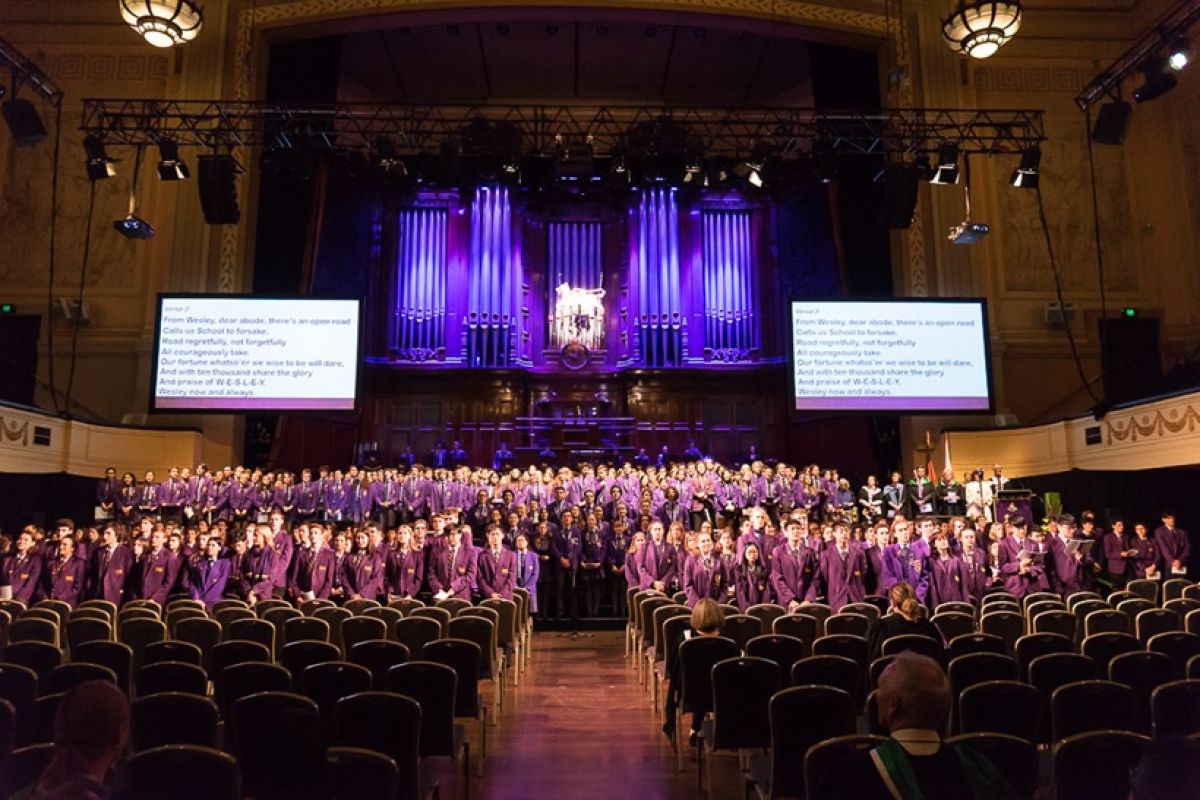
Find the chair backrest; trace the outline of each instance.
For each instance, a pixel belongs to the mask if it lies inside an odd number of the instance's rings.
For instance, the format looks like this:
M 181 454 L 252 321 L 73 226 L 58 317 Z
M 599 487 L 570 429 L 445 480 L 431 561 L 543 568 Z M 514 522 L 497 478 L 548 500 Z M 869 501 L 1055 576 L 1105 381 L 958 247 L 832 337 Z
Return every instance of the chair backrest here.
M 665 634 L 666 625 L 669 620 L 685 617 L 690 621 L 690 610 L 685 606 L 673 604 L 658 606 L 653 610 L 652 619 L 653 632 L 651 642 L 656 661 L 664 661 L 664 654 L 668 644 Z
M 266 648 L 273 658 L 275 653 L 276 631 L 274 626 L 262 619 L 239 619 L 232 622 L 229 626 L 226 637 L 227 641 L 245 641 L 254 642 Z
M 678 655 L 681 678 L 681 711 L 703 715 L 712 710 L 712 668 L 717 662 L 730 658 L 735 658 L 741 655 L 741 648 L 735 641 L 721 636 L 706 636 L 692 638 L 681 643 Z
M 858 697 L 862 683 L 861 676 L 863 671 L 857 662 L 843 656 L 835 655 L 816 655 L 796 661 L 793 665 L 790 677 L 791 686 L 814 685 L 834 687 L 847 692 L 853 698 Z
M 332 721 L 336 703 L 343 698 L 357 693 L 371 690 L 373 676 L 369 670 L 359 665 L 343 661 L 326 661 L 308 666 L 300 673 L 300 677 L 295 686 L 301 693 L 315 701 L 327 721 Z
M 232 731 L 232 753 L 237 758 L 243 774 L 243 790 L 248 797 L 315 798 L 323 794 L 324 756 L 326 745 L 326 727 L 315 702 L 306 697 L 288 692 L 258 692 L 237 700 L 232 709 L 232 726 L 227 729 L 227 738 Z M 321 643 L 302 642 L 297 645 Z
M 767 659 L 743 656 L 718 662 L 712 667 L 713 707 L 714 720 L 712 746 L 714 750 L 766 748 L 770 745 L 769 706 L 771 698 L 780 686 L 782 674 L 778 664 Z
M 1184 597 L 1184 591 L 1189 587 L 1195 585 L 1193 582 L 1182 578 L 1170 578 L 1163 582 L 1162 593 L 1164 608 L 1169 601 Z
M 878 622 L 882 615 L 880 608 L 873 603 L 865 602 L 856 602 L 844 605 L 840 610 L 841 613 L 856 613 L 867 617 L 873 623 Z
M 58 666 L 62 663 L 62 653 L 56 645 L 38 641 L 24 641 L 11 644 L 5 650 L 4 657 L 8 662 L 25 666 L 31 669 L 38 675 L 39 681 L 45 681 L 51 670 Z
M 1067 607 L 1064 602 L 1057 598 L 1050 600 L 1042 600 L 1026 605 L 1025 610 L 1026 619 L 1031 628 L 1032 622 L 1038 615 L 1047 611 L 1057 610 L 1066 611 Z
M 1136 630 L 1134 626 L 1138 614 L 1146 610 L 1150 610 L 1155 608 L 1154 602 L 1144 598 L 1136 597 L 1135 598 L 1127 599 L 1115 604 L 1115 608 L 1119 611 L 1127 615 L 1131 624 L 1131 630 Z
M 653 623 L 655 610 L 661 607 L 671 605 L 677 605 L 669 598 L 658 595 L 653 595 L 643 600 L 638 608 L 641 618 L 639 629 L 643 643 L 647 646 L 653 646 L 654 627 Z
M 749 606 L 744 613 L 759 620 L 761 624 L 761 634 L 768 634 L 772 632 L 772 627 L 774 620 L 787 613 L 785 609 L 779 605 L 771 603 L 762 603 Z
M 1158 591 L 1161 580 L 1141 579 L 1135 579 L 1128 582 L 1125 589 L 1138 597 L 1155 605 L 1158 601 Z
M 1062 603 L 1062 599 L 1054 592 L 1043 591 L 1041 592 L 1033 592 L 1026 595 L 1021 599 L 1023 609 L 1027 612 L 1034 603 L 1049 601 L 1058 602 Z
M 11 623 L 8 632 L 8 639 L 9 643 L 26 642 L 41 642 L 57 646 L 59 637 L 56 621 L 42 617 L 34 616 L 22 616 Z M 50 612 L 44 612 L 52 617 L 57 616 Z
M 418 660 L 395 666 L 389 670 L 389 690 L 410 697 L 418 703 L 421 709 L 420 752 L 422 756 L 453 755 L 455 751 L 454 722 L 457 685 L 457 674 L 453 668 L 440 663 Z
M 1007 651 L 1011 655 L 1015 650 L 1015 643 L 1024 633 L 1025 619 L 1019 614 L 1007 611 L 989 611 L 986 605 L 981 616 L 979 627 L 980 632 L 999 636 L 1005 643 Z
M 74 662 L 97 664 L 108 668 L 115 675 L 118 687 L 125 693 L 129 694 L 132 671 L 133 654 L 131 648 L 122 643 L 110 641 L 91 641 L 79 645 L 71 651 L 71 657 Z
M 110 601 L 102 599 L 90 599 L 80 602 L 77 607 L 76 611 L 83 609 L 94 609 L 102 611 L 108 616 L 110 622 L 115 622 L 118 611 L 118 605 Z
M 810 648 L 817 638 L 821 626 L 817 618 L 803 613 L 787 614 L 777 618 L 772 624 L 772 633 L 787 635 L 803 640 Z
M 758 618 L 743 614 L 734 614 L 725 617 L 721 626 L 721 636 L 728 638 L 737 643 L 740 651 L 744 651 L 747 642 L 756 636 L 761 635 L 761 622 Z
M 136 695 L 142 697 L 163 692 L 178 692 L 189 693 L 203 697 L 207 694 L 208 681 L 206 673 L 198 666 L 182 662 L 160 662 L 143 666 L 134 672 L 134 684 Z
M 1038 690 L 1041 697 L 1041 703 L 1038 741 L 1044 743 L 1052 742 L 1051 717 L 1051 701 L 1053 693 L 1062 686 L 1081 681 L 1093 680 L 1099 677 L 1097 666 L 1093 660 L 1086 656 L 1073 653 L 1052 653 L 1034 658 L 1029 667 L 1030 683 Z
M 172 661 L 176 661 L 191 664 L 195 666 L 203 666 L 203 654 L 199 647 L 188 642 L 172 640 L 148 643 L 143 652 L 142 665 Z
M 134 751 L 138 752 L 165 745 L 196 745 L 208 747 L 217 747 L 218 713 L 215 703 L 208 698 L 189 693 L 175 692 L 163 692 L 136 699 L 131 705 L 131 737 Z
M 207 618 L 207 615 L 203 609 L 199 609 L 189 606 L 167 609 L 165 620 L 168 630 L 168 634 L 173 637 L 177 636 L 175 632 L 179 622 L 186 619 Z
M 1151 696 L 1151 710 L 1154 739 L 1158 741 L 1170 736 L 1193 736 L 1200 732 L 1200 680 L 1190 680 L 1185 679 L 1168 682 L 1154 689 Z
M 151 604 L 149 605 L 140 606 L 131 604 L 139 601 L 130 601 L 130 603 L 122 607 L 118 613 L 117 618 L 118 628 L 121 621 L 128 619 L 148 619 L 161 620 L 160 608 L 151 601 L 144 601 Z
M 985 593 L 981 601 L 981 609 L 985 611 L 990 605 L 1000 603 L 1006 604 L 1011 603 L 1019 603 L 1018 599 L 1012 594 L 1001 589 L 994 589 Z
M 1182 621 L 1177 613 L 1171 610 L 1163 609 L 1149 609 L 1139 612 L 1135 619 L 1135 634 L 1141 643 L 1147 643 L 1154 636 L 1165 632 L 1182 630 Z
M 946 613 L 959 613 L 964 614 L 973 618 L 976 616 L 976 608 L 972 603 L 963 601 L 948 601 L 937 604 L 934 610 L 934 617 Z
M 184 800 L 203 798 L 210 800 L 239 800 L 242 795 L 242 782 L 241 771 L 233 757 L 216 749 L 191 745 L 167 745 L 137 753 L 128 761 L 127 768 L 130 800 L 151 800 L 164 797 L 178 797 Z
M 1175 668 L 1175 678 L 1181 679 L 1186 677 L 1186 667 L 1189 660 L 1193 657 L 1200 654 L 1200 635 L 1181 631 L 1169 631 L 1152 636 L 1148 641 L 1147 646 L 1148 650 L 1166 655 L 1172 660 Z
M 330 625 L 323 620 L 313 617 L 299 617 L 286 620 L 283 627 L 285 643 L 304 641 L 330 642 Z
M 28 730 L 33 703 L 37 699 L 39 679 L 36 671 L 24 666 L 0 661 L 0 697 L 13 705 L 17 716 L 19 732 Z
M 97 680 L 104 681 L 117 685 L 117 675 L 110 669 L 101 665 L 82 662 L 74 662 L 60 665 L 51 670 L 45 682 L 39 686 L 42 694 L 64 693 L 80 683 Z
M 818 623 L 818 636 L 825 634 L 824 626 L 825 622 L 833 613 L 832 609 L 829 605 L 822 603 L 810 603 L 803 606 L 802 613 L 806 614 L 816 619 Z
M 216 675 L 214 682 L 216 699 L 223 718 L 228 722 L 235 702 L 243 697 L 263 691 L 282 692 L 290 692 L 292 687 L 291 674 L 281 666 L 264 661 L 246 661 L 229 665 Z
M 798 661 L 810 655 L 810 649 L 802 640 L 789 636 L 774 634 L 769 634 L 756 637 L 747 642 L 745 652 L 747 656 L 762 658 L 772 661 L 778 665 L 784 680 L 790 680 L 792 666 Z
M 1077 638 L 1078 618 L 1070 612 L 1065 610 L 1048 610 L 1037 614 L 1033 619 L 1033 633 L 1055 633 L 1065 636 L 1073 641 Z
M 237 608 L 249 610 L 248 604 L 242 600 L 234 598 L 225 598 L 214 603 L 210 610 L 214 618 L 224 610 L 231 608 Z
M 153 642 L 162 641 L 167 638 L 167 628 L 162 622 L 156 619 L 133 618 L 120 620 L 118 631 L 118 640 L 130 646 L 134 659 L 133 664 L 135 672 L 141 665 L 143 652 L 146 646 Z
M 946 657 L 948 662 L 960 656 L 976 653 L 992 653 L 1002 655 L 1006 653 L 1006 649 L 1004 640 L 992 634 L 978 633 L 971 633 L 958 636 L 948 641 L 946 649 Z
M 16 748 L 17 713 L 14 705 L 6 699 L 0 699 L 0 763 Z
M 1115 609 L 1098 609 L 1087 613 L 1084 619 L 1084 638 L 1103 633 L 1132 633 L 1133 625 L 1128 615 Z
M 872 750 L 887 741 L 886 736 L 853 734 L 835 737 L 813 744 L 806 753 L 804 760 L 804 778 L 806 786 L 805 796 L 809 798 L 820 798 L 834 793 L 834 788 L 826 785 L 826 780 L 831 771 L 854 753 Z
M 221 643 L 214 647 L 210 655 L 210 672 L 214 680 L 220 675 L 223 670 L 233 665 L 250 662 L 258 662 L 271 663 L 271 651 L 258 642 L 236 640 Z
M 460 639 L 473 642 L 479 647 L 479 679 L 487 679 L 497 677 L 496 662 L 496 643 L 497 639 L 495 627 L 492 621 L 484 618 L 464 615 L 451 620 L 449 627 L 449 638 Z
M 438 620 L 419 616 L 415 613 L 397 622 L 392 631 L 390 637 L 407 646 L 412 657 L 418 657 L 426 643 L 442 637 L 443 632 L 441 624 Z
M 1069 736 L 1090 731 L 1131 729 L 1135 724 L 1137 696 L 1128 686 L 1105 680 L 1086 680 L 1064 684 L 1053 691 L 1051 698 L 1052 741 L 1059 741 Z
M 497 627 L 498 645 L 501 649 L 509 649 L 515 644 L 518 629 L 517 620 L 519 610 L 516 601 L 501 598 L 491 598 L 481 602 L 480 607 L 497 612 L 499 618 Z
M 844 611 L 832 615 L 825 620 L 825 629 L 826 635 L 847 634 L 865 639 L 872 623 L 871 619 L 863 615 Z
M 426 645 L 422 654 L 422 660 L 443 664 L 453 669 L 457 676 L 455 703 L 455 717 L 477 718 L 481 713 L 478 685 L 481 676 L 479 647 L 477 643 L 463 639 L 448 638 L 437 640 Z
M 1137 651 L 1115 656 L 1109 663 L 1108 679 L 1129 686 L 1137 694 L 1139 702 L 1138 731 L 1149 732 L 1151 719 L 1150 714 L 1151 696 L 1154 689 L 1172 680 L 1174 673 L 1174 666 L 1170 658 L 1160 653 Z
M 388 603 L 388 607 L 397 609 L 401 612 L 403 616 L 408 616 L 412 610 L 426 606 L 421 600 L 414 598 L 401 598 L 393 600 Z
M 314 598 L 301 602 L 299 611 L 306 616 L 316 616 L 315 612 L 321 608 L 330 607 L 336 607 L 332 600 L 321 598 Z
M 389 627 L 382 619 L 364 616 L 353 616 L 341 621 L 341 635 L 343 652 L 348 653 L 358 643 L 370 640 L 387 639 Z
M 407 662 L 412 656 L 406 646 L 399 642 L 381 639 L 372 639 L 358 642 L 350 648 L 347 657 L 349 661 L 364 667 L 372 672 L 372 686 L 375 691 L 387 691 L 387 674 L 391 667 Z
M 1017 737 L 1000 733 L 971 733 L 949 738 L 946 743 L 956 746 L 966 747 L 989 760 L 1007 783 L 1019 800 L 1033 800 L 1037 792 L 1039 780 L 1039 762 L 1037 749 L 1033 744 Z
M 959 728 L 964 733 L 986 732 L 1010 734 L 1031 742 L 1036 740 L 1038 731 L 1041 700 L 1038 690 L 1029 684 L 1005 680 L 981 682 L 968 687 L 958 696 Z
M 942 609 L 948 604 L 942 604 L 930 620 L 940 632 L 944 641 L 949 642 L 959 636 L 975 633 L 975 620 L 973 615 L 957 611 L 946 611 Z
M 1101 632 L 1085 636 L 1080 645 L 1082 653 L 1092 658 L 1099 666 L 1103 673 L 1107 674 L 1108 666 L 1112 658 L 1123 653 L 1137 651 L 1142 649 L 1141 644 L 1135 637 L 1123 632 Z
M 70 619 L 66 626 L 66 634 L 68 649 L 73 652 L 77 647 L 86 642 L 95 641 L 111 641 L 114 637 L 111 623 L 106 618 L 82 617 Z M 103 615 L 102 611 L 96 610 L 97 614 Z
M 287 600 L 272 598 L 265 598 L 257 601 L 253 608 L 257 615 L 264 618 L 266 613 L 277 608 L 294 608 Z
M 333 740 L 337 746 L 359 747 L 377 752 L 396 761 L 402 775 L 410 774 L 414 785 L 418 782 L 415 773 L 419 770 L 421 710 L 419 703 L 411 697 L 384 691 L 369 691 L 348 696 L 338 701 L 333 714 Z
M 1091 591 L 1076 591 L 1067 596 L 1066 601 L 1068 610 L 1075 611 L 1077 605 L 1083 602 L 1090 602 L 1097 601 L 1104 602 L 1102 597 L 1098 593 Z
M 1051 758 L 1055 800 L 1095 800 L 1099 798 L 1125 798 L 1129 794 L 1131 770 L 1139 761 L 1143 751 L 1150 741 L 1148 737 L 1133 732 L 1099 731 L 1070 736 L 1055 745 Z
M 329 625 L 330 633 L 330 642 L 339 647 L 344 647 L 344 642 L 342 636 L 342 627 L 345 621 L 353 616 L 350 612 L 343 608 L 336 606 L 321 606 L 314 609 L 312 616 L 325 622 Z
M 309 640 L 305 640 L 284 645 L 280 652 L 279 663 L 287 669 L 292 675 L 293 686 L 298 686 L 300 675 L 308 666 L 325 662 L 339 661 L 341 656 L 340 651 L 330 643 Z
M 202 654 L 202 664 L 207 670 L 211 670 L 211 652 L 222 640 L 222 630 L 220 624 L 213 619 L 203 618 L 180 620 L 176 627 L 175 635 L 180 641 L 189 643 L 199 648 Z
M 883 642 L 881 648 L 881 655 L 895 655 L 905 651 L 910 651 L 931 658 L 940 663 L 944 662 L 944 648 L 942 642 L 929 636 L 918 634 L 903 634 L 890 637 Z
M 453 618 L 450 612 L 446 608 L 425 607 L 414 609 L 408 618 L 427 618 L 436 621 L 440 627 L 440 635 L 445 635 L 448 631 L 449 622 Z
M 24 789 L 37 780 L 49 763 L 54 753 L 54 745 L 50 743 L 37 743 L 14 750 L 5 761 L 0 772 L 0 797 L 9 797 Z
M 1035 633 L 1021 637 L 1016 644 L 1016 656 L 1022 680 L 1029 680 L 1028 668 L 1030 663 L 1037 657 L 1053 653 L 1070 653 L 1073 649 L 1073 643 L 1068 637 L 1053 633 Z
M 853 698 L 848 692 L 828 686 L 802 685 L 777 692 L 770 701 L 769 716 L 771 739 L 771 788 L 773 797 L 805 796 L 805 756 L 813 745 L 835 737 L 850 735 L 854 732 L 855 710 Z
M 1018 666 L 1014 658 L 998 653 L 973 653 L 954 658 L 949 662 L 947 673 L 951 684 L 953 697 L 957 697 L 968 687 L 988 681 L 1003 680 L 1015 681 L 1019 676 Z
M 450 597 L 436 602 L 434 607 L 442 608 L 450 612 L 452 617 L 456 616 L 462 609 L 471 607 L 472 603 L 468 600 L 460 598 Z
M 396 609 L 384 606 L 378 606 L 365 609 L 360 616 L 379 619 L 384 622 L 389 629 L 400 619 L 404 617 L 403 613 Z
M 227 607 L 220 610 L 214 610 L 213 617 L 221 626 L 223 633 L 223 638 L 227 639 L 230 638 L 230 627 L 232 623 L 239 620 L 252 619 L 258 619 L 253 611 L 248 608 L 235 606 L 233 607 Z

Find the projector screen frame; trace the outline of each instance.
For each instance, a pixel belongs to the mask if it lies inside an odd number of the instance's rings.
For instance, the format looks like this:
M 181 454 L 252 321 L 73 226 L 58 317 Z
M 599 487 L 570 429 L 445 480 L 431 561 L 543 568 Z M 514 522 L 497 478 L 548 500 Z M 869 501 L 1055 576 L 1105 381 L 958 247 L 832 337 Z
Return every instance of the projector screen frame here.
M 155 306 L 154 337 L 149 388 L 149 414 L 191 415 L 211 415 L 296 414 L 307 415 L 358 414 L 361 412 L 365 339 L 364 300 L 362 296 L 338 295 L 324 295 L 320 296 L 276 293 L 266 294 L 244 294 L 209 292 L 166 292 L 157 294 Z M 159 408 L 156 403 L 163 301 L 176 299 L 203 300 L 246 300 L 328 301 L 353 302 L 357 305 L 357 319 L 353 407 L 334 409 L 260 408 Z
M 794 297 L 787 300 L 785 309 L 788 332 L 787 346 L 788 352 L 787 361 L 789 369 L 787 378 L 788 404 L 789 413 L 792 418 L 818 416 L 970 416 L 991 415 L 995 414 L 995 396 L 992 369 L 988 301 L 983 297 L 932 297 L 928 298 L 906 297 Z M 987 408 L 965 409 L 796 409 L 795 358 L 796 354 L 793 304 L 798 302 L 843 305 L 852 303 L 877 305 L 881 306 L 900 303 L 933 304 L 974 304 L 980 307 L 988 404 Z

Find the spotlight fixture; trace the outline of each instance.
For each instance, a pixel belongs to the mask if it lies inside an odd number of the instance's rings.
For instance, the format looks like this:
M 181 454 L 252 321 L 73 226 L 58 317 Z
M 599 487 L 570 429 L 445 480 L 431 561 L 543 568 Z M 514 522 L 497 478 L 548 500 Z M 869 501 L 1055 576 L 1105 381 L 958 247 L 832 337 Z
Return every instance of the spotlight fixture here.
M 14 142 L 19 146 L 30 146 L 35 145 L 46 138 L 47 132 L 32 102 L 26 99 L 14 97 L 0 105 L 6 123 L 13 137 Z M 0 97 L 3 97 L 3 91 L 0 91 Z
M 156 232 L 150 223 L 131 213 L 126 217 L 113 222 L 114 229 L 128 239 L 141 240 L 149 240 L 155 238 Z
M 1190 48 L 1188 40 L 1182 37 L 1177 39 L 1173 42 L 1168 50 L 1167 57 L 1167 63 L 1170 68 L 1176 71 L 1179 71 L 1185 68 L 1189 62 Z
M 947 45 L 956 52 L 978 59 L 988 58 L 994 54 L 1018 32 L 1022 19 L 1022 11 L 1020 0 L 979 0 L 975 2 L 959 0 L 956 10 L 943 20 L 943 38 Z
M 86 156 L 86 169 L 89 179 L 93 181 L 111 178 L 116 176 L 115 161 L 107 155 L 103 141 L 100 137 L 93 134 L 86 137 L 84 141 L 84 145 Z
M 190 172 L 186 164 L 179 158 L 178 144 L 170 140 L 161 140 L 158 145 L 160 159 L 158 165 L 158 174 L 161 181 L 178 181 L 190 178 Z
M 1033 189 L 1038 188 L 1041 155 L 1039 146 L 1034 145 L 1023 152 L 1019 166 L 1013 171 L 1010 182 L 1013 187 Z
M 1094 143 L 1109 145 L 1122 145 L 1128 132 L 1132 112 L 1132 108 L 1129 103 L 1122 100 L 1116 100 L 1101 105 L 1091 135 Z
M 964 190 L 965 216 L 963 221 L 950 229 L 947 237 L 950 242 L 957 245 L 967 245 L 976 243 L 990 232 L 990 228 L 987 224 L 971 221 L 970 175 L 969 158 L 963 158 L 964 170 L 966 176 Z
M 1147 60 L 1140 68 L 1145 77 L 1143 84 L 1134 91 L 1134 99 L 1139 103 L 1153 100 L 1175 88 L 1177 81 L 1175 74 L 1166 71 L 1166 63 L 1162 58 L 1154 57 Z
M 958 155 L 958 145 L 949 141 L 939 146 L 937 165 L 930 180 L 930 184 L 943 185 L 953 185 L 958 183 L 959 178 Z
M 125 22 L 139 34 L 150 45 L 161 48 L 165 48 L 195 40 L 203 24 L 202 10 L 194 0 L 120 0 L 120 13 Z

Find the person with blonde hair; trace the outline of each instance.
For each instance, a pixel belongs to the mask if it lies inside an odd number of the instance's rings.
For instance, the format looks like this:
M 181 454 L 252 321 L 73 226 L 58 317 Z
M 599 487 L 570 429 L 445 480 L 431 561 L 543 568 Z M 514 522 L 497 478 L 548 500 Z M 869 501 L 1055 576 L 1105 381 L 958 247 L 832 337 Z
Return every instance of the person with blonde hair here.
M 679 640 L 672 641 L 667 651 L 667 673 L 669 677 L 669 684 L 664 706 L 665 720 L 662 729 L 669 739 L 674 740 L 676 711 L 681 698 L 682 682 L 682 668 L 678 654 L 682 641 L 695 637 L 719 637 L 724 620 L 724 613 L 718 603 L 710 598 L 702 598 L 693 607 L 690 618 L 690 629 L 683 631 Z M 702 723 L 702 715 L 693 714 L 689 742 L 694 744 L 698 732 Z
M 892 637 L 909 634 L 923 635 L 942 643 L 942 638 L 937 628 L 929 621 L 926 609 L 919 601 L 911 584 L 902 581 L 893 585 L 889 591 L 890 610 L 871 630 L 869 635 L 870 649 L 872 660 L 880 656 L 883 643 Z

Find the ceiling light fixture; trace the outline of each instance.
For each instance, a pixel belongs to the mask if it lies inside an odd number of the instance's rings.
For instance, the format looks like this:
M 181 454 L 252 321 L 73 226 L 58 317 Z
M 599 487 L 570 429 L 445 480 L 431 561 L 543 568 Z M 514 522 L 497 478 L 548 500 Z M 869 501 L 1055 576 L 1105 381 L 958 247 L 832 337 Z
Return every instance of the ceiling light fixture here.
M 1022 21 L 1022 9 L 1019 0 L 983 0 L 971 3 L 960 0 L 956 10 L 943 20 L 943 37 L 948 46 L 954 51 L 978 59 L 988 58 L 994 54 L 1016 34 Z
M 166 48 L 191 41 L 196 38 L 203 24 L 203 11 L 194 0 L 119 0 L 122 19 L 151 45 L 160 48 Z

